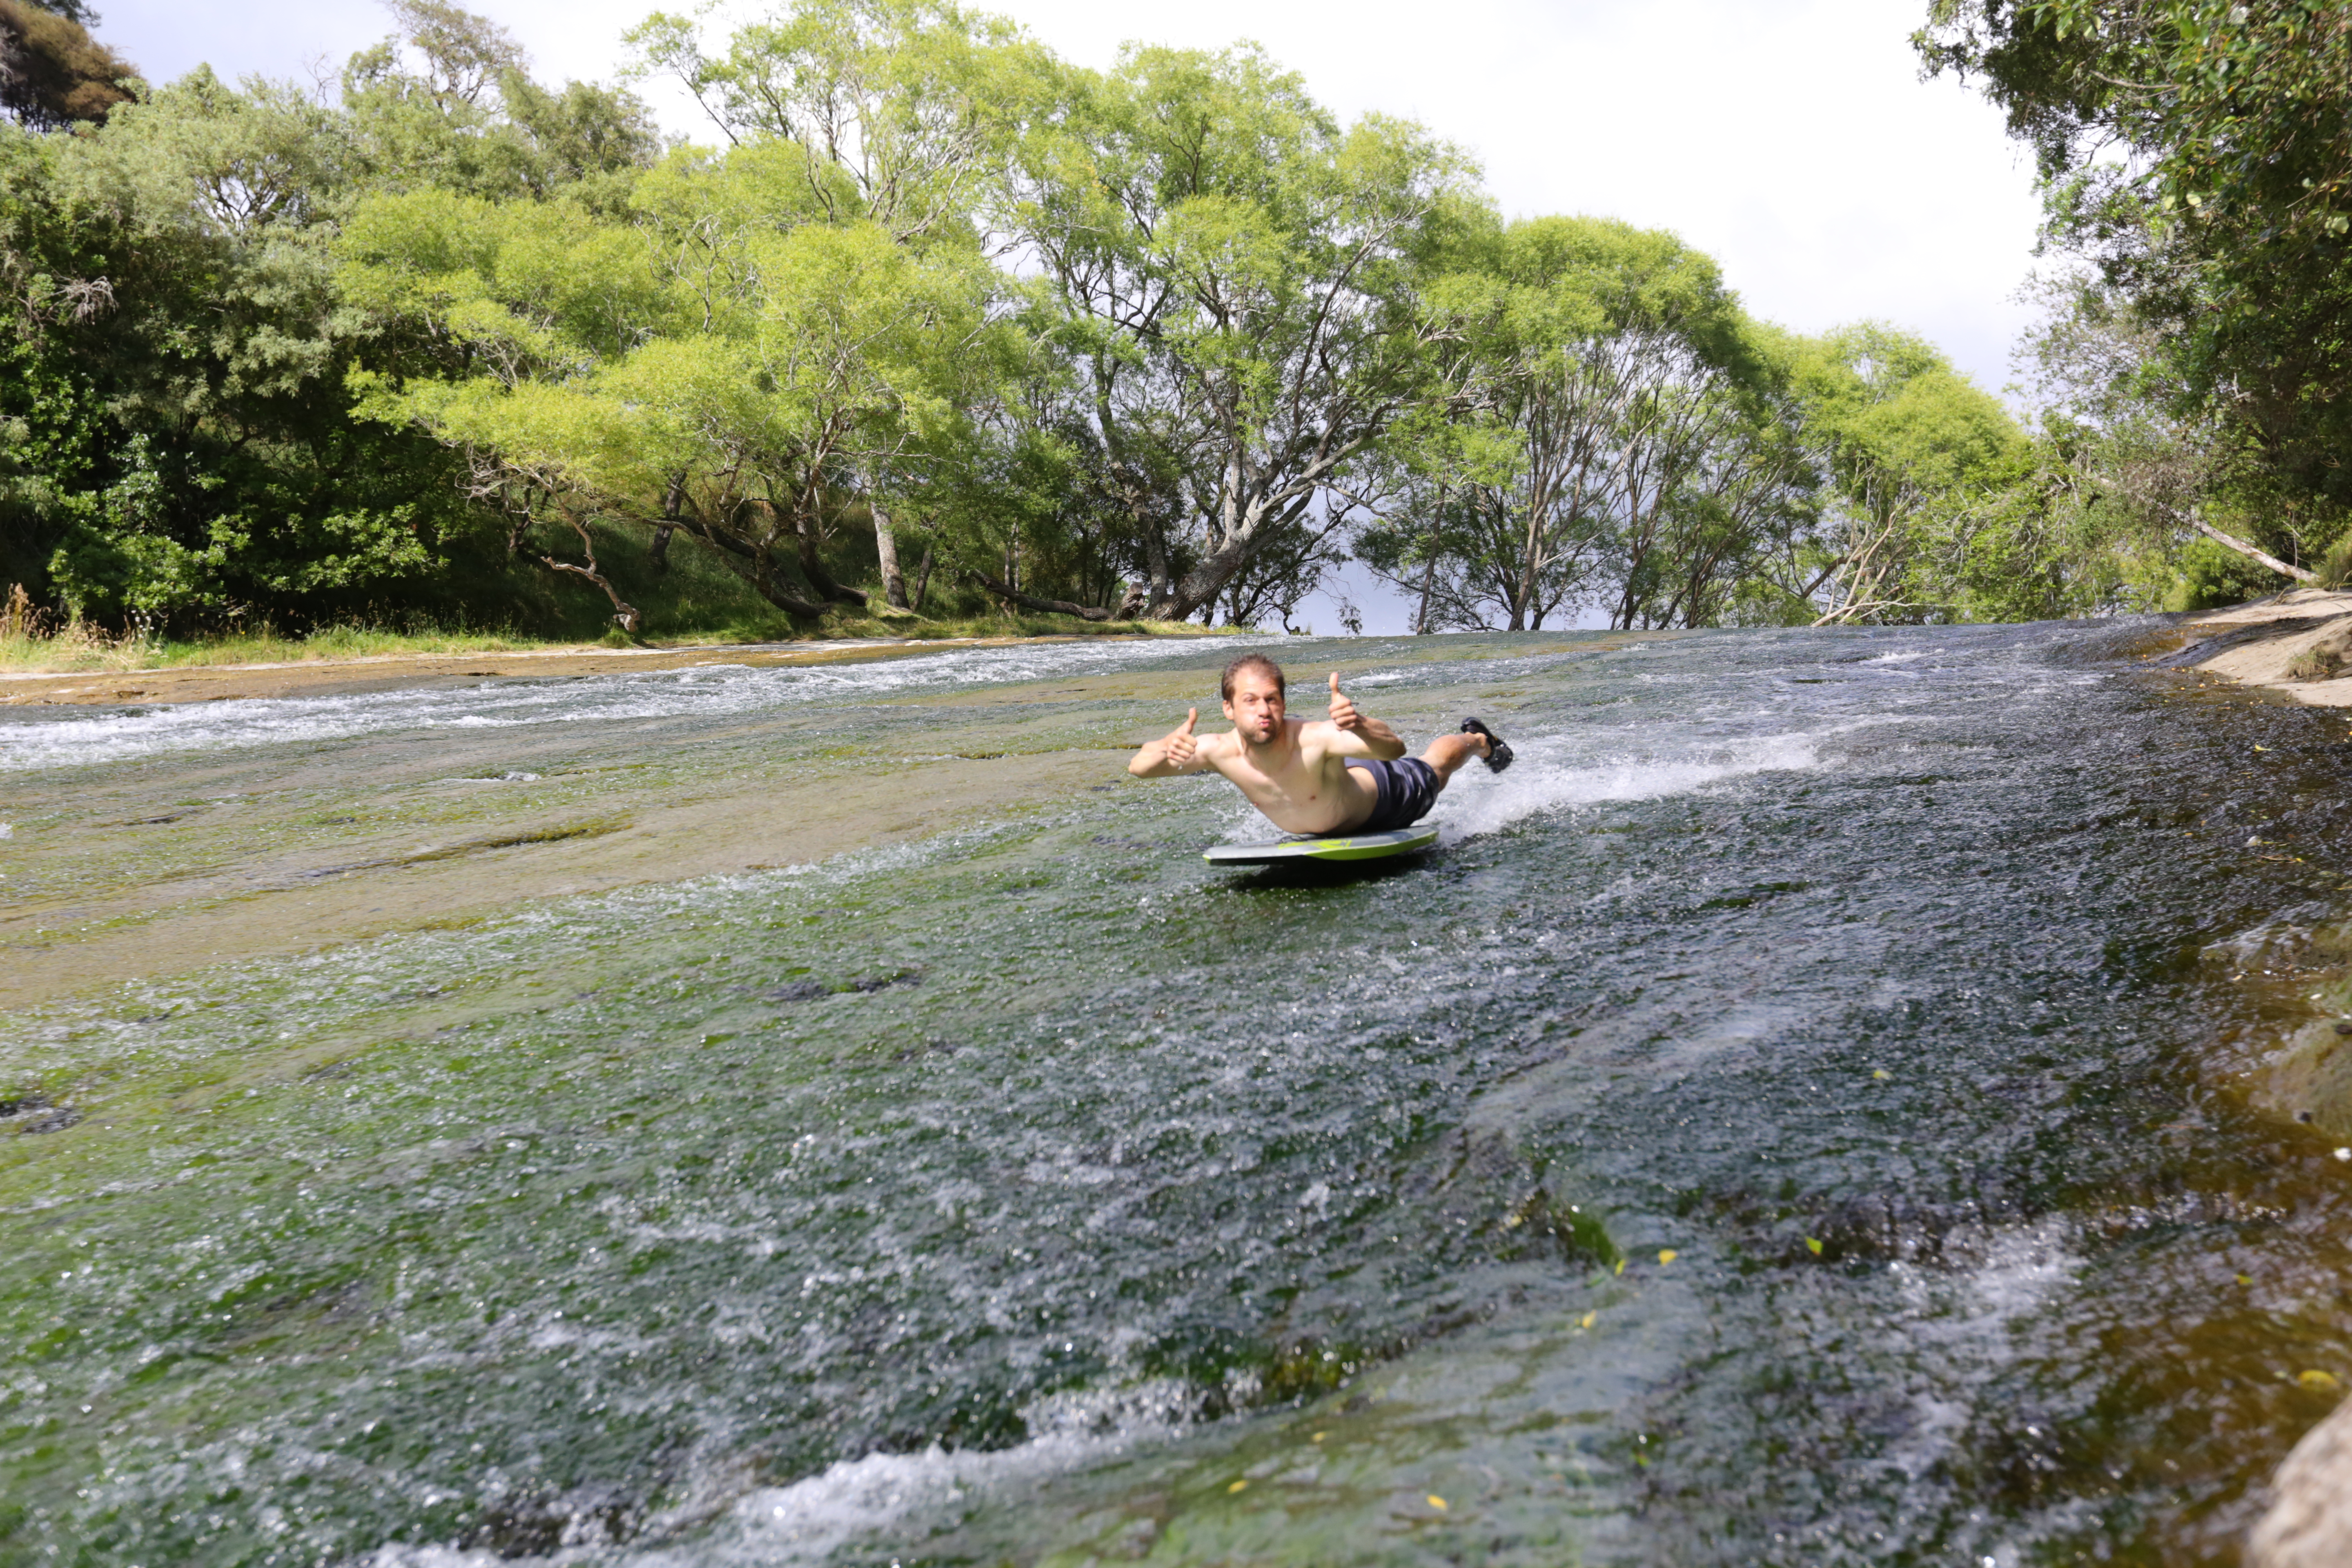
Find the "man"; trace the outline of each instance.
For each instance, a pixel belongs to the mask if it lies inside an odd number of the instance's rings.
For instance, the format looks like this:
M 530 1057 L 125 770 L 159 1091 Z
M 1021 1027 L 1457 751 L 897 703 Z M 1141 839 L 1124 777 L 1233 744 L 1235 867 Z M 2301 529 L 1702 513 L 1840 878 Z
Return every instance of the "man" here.
M 1270 658 L 1253 653 L 1233 660 L 1220 682 L 1223 713 L 1235 728 L 1230 732 L 1195 738 L 1198 708 L 1171 734 L 1140 748 L 1128 768 L 1138 778 L 1176 776 L 1213 768 L 1235 784 L 1264 815 L 1289 833 L 1322 836 L 1380 832 L 1407 826 L 1427 814 L 1454 772 L 1475 755 L 1499 773 L 1513 760 L 1510 748 L 1475 718 L 1465 720 L 1459 733 L 1440 736 L 1418 759 L 1405 758 L 1405 744 L 1386 723 L 1361 714 L 1340 689 L 1339 675 L 1331 674 L 1328 721 L 1308 721 L 1286 716 L 1285 675 Z

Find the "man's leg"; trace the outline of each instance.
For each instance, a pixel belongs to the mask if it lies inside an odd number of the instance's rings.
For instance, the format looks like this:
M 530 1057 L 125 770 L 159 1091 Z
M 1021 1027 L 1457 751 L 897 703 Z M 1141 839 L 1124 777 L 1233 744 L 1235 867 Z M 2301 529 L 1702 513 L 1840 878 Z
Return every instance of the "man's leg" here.
M 1469 761 L 1487 757 L 1489 747 L 1486 736 L 1467 733 L 1451 733 L 1439 736 L 1420 758 L 1436 773 L 1441 789 L 1450 780 L 1451 776 Z

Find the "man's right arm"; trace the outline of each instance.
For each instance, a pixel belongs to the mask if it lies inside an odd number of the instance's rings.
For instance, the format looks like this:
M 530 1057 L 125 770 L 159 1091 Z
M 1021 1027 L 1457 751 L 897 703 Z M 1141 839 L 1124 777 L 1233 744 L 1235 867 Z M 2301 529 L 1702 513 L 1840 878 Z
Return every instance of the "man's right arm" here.
M 1143 745 L 1130 762 L 1128 769 L 1132 775 L 1144 778 L 1174 776 L 1202 772 L 1212 765 L 1202 752 L 1204 744 L 1192 734 L 1198 717 L 1198 709 L 1190 709 L 1186 721 L 1169 735 Z

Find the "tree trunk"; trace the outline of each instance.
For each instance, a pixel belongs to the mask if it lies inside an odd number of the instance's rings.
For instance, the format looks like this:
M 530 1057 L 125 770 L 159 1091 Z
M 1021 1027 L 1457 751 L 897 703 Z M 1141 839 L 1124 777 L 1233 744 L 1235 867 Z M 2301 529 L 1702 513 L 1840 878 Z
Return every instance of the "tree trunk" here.
M 1130 513 L 1134 515 L 1144 541 L 1149 584 L 1148 602 L 1155 607 L 1152 618 L 1175 618 L 1158 613 L 1160 607 L 1173 604 L 1174 587 L 1164 537 L 1155 520 L 1146 519 L 1139 515 L 1139 509 L 1130 506 Z
M 1011 604 L 1035 610 L 1075 616 L 1092 622 L 1105 622 L 1114 619 L 1116 612 L 1102 607 L 1083 605 L 1073 602 L 1034 596 L 982 573 L 973 572 L 969 574 L 971 580 Z
M 1264 533 L 1255 529 L 1247 533 L 1236 533 L 1155 599 L 1147 613 L 1151 619 L 1183 621 L 1205 608 L 1213 619 L 1216 597 L 1247 564 L 1251 547 Z
M 792 515 L 798 561 L 803 575 L 823 599 L 866 606 L 869 597 L 866 592 L 838 583 L 824 567 L 820 555 L 818 531 L 809 507 L 795 507 Z M 772 496 L 766 503 L 772 508 L 777 505 Z
M 2237 538 L 2211 525 L 2194 514 L 2176 512 L 2172 515 L 2181 518 L 2208 538 L 2288 578 L 2304 583 L 2312 583 L 2317 580 L 2315 573 L 2280 560 L 2248 542 Z
M 907 587 L 900 568 L 892 524 L 886 510 L 878 502 L 870 502 L 875 529 L 877 555 L 887 601 L 892 607 L 910 610 Z
M 1433 529 L 1428 547 L 1429 552 L 1424 566 L 1423 581 L 1413 630 L 1415 636 L 1429 634 L 1429 619 L 1437 555 L 1437 532 Z
M 717 550 L 727 568 L 772 605 L 795 616 L 814 617 L 824 615 L 825 605 L 803 600 L 776 584 L 772 568 L 764 550 L 757 550 L 730 534 L 708 527 L 693 531 Z
M 661 515 L 649 545 L 648 559 L 656 574 L 666 574 L 668 569 L 667 552 L 674 534 L 681 525 L 680 518 L 686 500 L 684 475 L 675 477 L 665 486 Z
M 916 585 L 910 607 L 919 614 L 925 604 L 934 560 L 932 546 L 927 542 L 919 564 Z
M 599 571 L 594 558 L 593 538 L 584 524 L 576 518 L 566 516 L 565 521 L 580 537 L 583 548 L 584 564 L 566 562 L 549 554 L 533 551 L 534 557 L 544 566 L 560 574 L 579 577 L 592 584 L 604 593 L 614 607 L 615 624 L 625 632 L 633 636 L 639 631 L 642 622 L 641 612 L 623 599 L 609 580 Z

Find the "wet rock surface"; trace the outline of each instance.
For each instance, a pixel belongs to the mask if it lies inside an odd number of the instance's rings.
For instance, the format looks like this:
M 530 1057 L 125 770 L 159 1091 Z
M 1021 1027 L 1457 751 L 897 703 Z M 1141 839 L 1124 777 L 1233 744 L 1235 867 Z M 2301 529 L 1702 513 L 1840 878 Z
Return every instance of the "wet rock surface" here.
M 1197 851 L 1256 830 L 1218 780 L 1126 781 L 1119 749 L 1213 689 L 1219 650 L 919 680 L 876 666 L 814 695 L 763 670 L 428 694 L 353 710 L 101 719 L 81 760 L 11 774 L 10 908 L 57 989 L 0 1015 L 0 1082 L 84 1115 L 66 1136 L 0 1137 L 0 1486 L 17 1537 L 66 1561 L 446 1563 L 453 1549 L 580 1565 L 1159 1560 L 1693 1568 L 2087 1560 L 2205 1568 L 2239 1552 L 2290 1438 L 2318 1424 L 2352 1355 L 2341 1286 L 2352 1191 L 2330 1133 L 2249 1102 L 2250 1076 L 2323 1015 L 2352 818 L 2335 720 L 2137 663 L 2138 627 L 1318 642 L 1364 705 L 1416 738 L 1499 713 L 1520 760 L 1448 790 L 1443 849 L 1410 871 L 1302 880 L 1223 877 Z
M 2342 1568 L 2352 1563 L 2352 1404 L 2346 1404 L 2309 1431 L 2294 1447 L 2272 1485 L 2274 1500 L 2251 1534 L 2247 1546 L 2247 1568 Z

